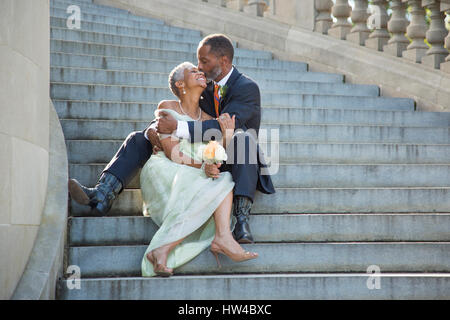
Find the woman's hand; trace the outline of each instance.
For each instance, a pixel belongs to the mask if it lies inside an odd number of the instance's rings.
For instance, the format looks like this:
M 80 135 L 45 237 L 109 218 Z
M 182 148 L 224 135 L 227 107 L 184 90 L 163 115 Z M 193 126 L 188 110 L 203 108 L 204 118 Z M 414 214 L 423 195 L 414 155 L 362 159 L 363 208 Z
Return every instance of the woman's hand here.
M 158 135 L 155 129 L 151 128 L 148 128 L 146 131 L 147 138 L 148 138 L 153 147 L 153 154 L 155 154 L 160 151 L 163 151 L 163 147 L 162 146 Z
M 225 142 L 224 143 L 224 148 L 227 148 L 226 147 L 231 140 L 232 137 L 234 133 L 235 127 L 235 115 L 231 118 L 229 114 L 227 113 L 222 113 L 217 120 L 218 121 L 221 128 L 223 138 Z
M 214 179 L 219 178 L 220 174 L 220 170 L 219 169 L 221 165 L 220 163 L 218 164 L 205 164 L 204 168 L 206 176 L 207 176 Z

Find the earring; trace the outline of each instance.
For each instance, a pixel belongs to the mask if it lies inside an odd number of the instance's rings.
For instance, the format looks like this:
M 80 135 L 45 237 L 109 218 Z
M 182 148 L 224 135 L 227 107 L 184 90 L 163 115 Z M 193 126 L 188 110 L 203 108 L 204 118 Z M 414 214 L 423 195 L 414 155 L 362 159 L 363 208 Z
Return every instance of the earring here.
M 183 89 L 183 94 L 186 94 L 186 92 L 184 88 Z

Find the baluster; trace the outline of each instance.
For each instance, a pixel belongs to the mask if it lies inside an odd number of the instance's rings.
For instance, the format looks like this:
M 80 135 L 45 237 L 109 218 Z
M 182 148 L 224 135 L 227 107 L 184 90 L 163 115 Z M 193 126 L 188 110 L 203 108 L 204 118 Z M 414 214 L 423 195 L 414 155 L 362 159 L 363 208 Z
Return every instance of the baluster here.
M 391 18 L 388 23 L 388 30 L 393 36 L 384 47 L 383 51 L 398 57 L 402 57 L 402 52 L 406 49 L 410 42 L 405 35 L 408 22 L 405 16 L 406 10 L 406 4 L 399 0 L 394 0 L 391 4 L 392 14 Z
M 264 13 L 265 10 L 267 5 L 265 1 L 263 0 L 249 0 L 247 5 L 243 8 L 243 11 L 252 15 L 263 17 Z
M 328 31 L 329 35 L 345 41 L 347 34 L 351 31 L 352 25 L 347 21 L 350 16 L 351 12 L 351 8 L 348 4 L 348 0 L 336 0 L 336 2 L 332 8 L 332 14 L 337 20 Z
M 429 66 L 436 69 L 440 69 L 440 64 L 445 61 L 445 57 L 447 56 L 448 52 L 444 47 L 444 43 L 447 32 L 444 21 L 445 17 L 444 12 L 440 12 L 440 5 L 439 1 L 433 0 L 422 0 L 422 5 L 429 9 L 431 13 L 430 18 L 431 20 L 429 28 L 426 33 L 426 37 L 428 42 L 431 46 L 422 59 L 422 64 Z
M 369 23 L 374 29 L 365 43 L 367 47 L 378 50 L 378 51 L 382 51 L 384 46 L 388 43 L 390 36 L 387 30 L 388 17 L 386 8 L 387 2 L 386 0 L 373 0 L 372 3 L 374 9 L 374 13 L 369 17 Z
M 329 29 L 332 25 L 333 21 L 331 17 L 331 9 L 334 3 L 330 0 L 315 0 L 315 7 L 318 14 L 317 15 L 315 21 L 315 31 L 323 34 L 327 34 Z
M 425 19 L 425 10 L 422 8 L 420 0 L 408 0 L 408 5 L 411 6 L 411 20 L 407 28 L 407 36 L 413 41 L 408 45 L 407 50 L 403 51 L 402 56 L 407 59 L 415 62 L 420 63 L 422 58 L 425 54 L 428 48 L 424 41 L 426 35 L 427 25 Z M 404 2 L 406 0 L 401 0 Z
M 357 43 L 360 45 L 364 45 L 368 37 L 369 37 L 370 31 L 367 27 L 367 19 L 369 15 L 367 11 L 368 7 L 368 0 L 355 0 L 353 9 L 351 13 L 351 18 L 354 26 L 351 30 L 346 39 L 352 42 Z
M 445 59 L 445 62 L 440 64 L 440 69 L 445 72 L 450 73 L 450 29 L 447 36 L 445 39 L 445 46 L 448 52 L 449 53 Z M 450 9 L 446 11 L 447 16 L 450 16 Z

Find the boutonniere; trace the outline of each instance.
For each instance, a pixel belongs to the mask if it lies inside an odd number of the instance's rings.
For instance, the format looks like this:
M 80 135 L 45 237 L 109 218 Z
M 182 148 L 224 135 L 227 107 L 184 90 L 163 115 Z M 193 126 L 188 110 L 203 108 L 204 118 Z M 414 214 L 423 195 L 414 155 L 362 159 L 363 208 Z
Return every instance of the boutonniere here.
M 227 85 L 223 85 L 225 86 L 221 86 L 219 90 L 220 92 L 221 99 L 223 99 L 225 97 L 228 87 Z

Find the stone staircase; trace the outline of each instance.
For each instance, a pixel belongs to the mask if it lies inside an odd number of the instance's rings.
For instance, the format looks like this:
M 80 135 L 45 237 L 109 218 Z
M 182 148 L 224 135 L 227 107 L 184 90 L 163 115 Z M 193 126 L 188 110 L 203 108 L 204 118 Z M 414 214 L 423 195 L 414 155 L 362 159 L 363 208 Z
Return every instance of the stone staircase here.
M 414 100 L 380 97 L 378 86 L 345 83 L 343 75 L 309 72 L 305 63 L 275 60 L 271 53 L 237 48 L 234 62 L 238 69 L 256 80 L 262 92 L 262 129 L 279 129 L 280 167 L 273 180 L 278 192 L 271 196 L 258 194 L 251 216 L 251 226 L 257 243 L 245 247 L 260 254 L 258 259 L 243 263 L 235 263 L 221 255 L 222 269 L 218 270 L 213 255 L 206 250 L 191 262 L 179 268 L 172 278 L 140 278 L 141 257 L 157 228 L 150 219 L 142 216 L 138 175 L 118 198 L 107 217 L 94 217 L 84 208 L 71 202 L 66 265 L 78 265 L 81 271 L 81 289 L 69 289 L 70 279 L 60 279 L 57 292 L 58 299 L 379 299 L 450 299 L 450 113 L 414 112 Z M 51 0 L 51 96 L 61 121 L 66 140 L 71 176 L 88 185 L 94 185 L 104 167 L 130 132 L 144 129 L 152 119 L 158 101 L 173 98 L 167 86 L 168 72 L 181 61 L 196 62 L 196 47 L 202 36 L 200 32 L 169 26 L 158 20 L 133 15 L 124 10 L 96 5 L 86 0 Z M 81 30 L 69 30 L 66 25 L 67 8 L 72 3 L 81 7 Z M 381 273 L 376 276 L 367 273 L 369 266 L 378 266 Z

